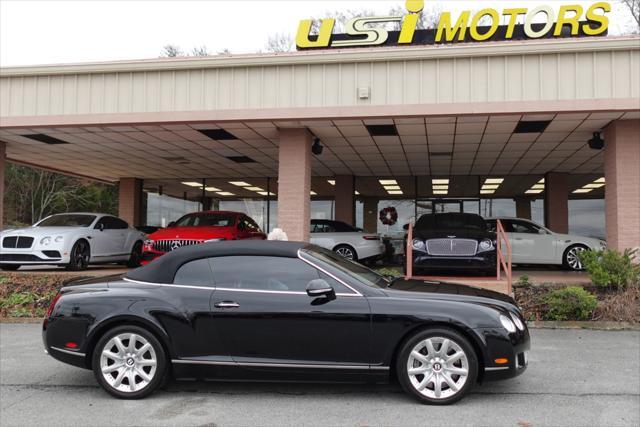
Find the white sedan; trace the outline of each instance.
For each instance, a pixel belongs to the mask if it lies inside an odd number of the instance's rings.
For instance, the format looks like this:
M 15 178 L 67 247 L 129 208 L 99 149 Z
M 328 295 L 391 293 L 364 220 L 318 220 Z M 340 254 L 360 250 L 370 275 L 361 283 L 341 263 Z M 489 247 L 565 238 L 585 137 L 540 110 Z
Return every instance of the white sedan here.
M 312 219 L 310 230 L 310 241 L 314 244 L 333 251 L 348 259 L 356 261 L 361 260 L 374 260 L 382 257 L 385 252 L 385 245 L 377 234 L 364 233 L 360 230 L 340 221 Z
M 602 250 L 606 248 L 606 242 L 599 239 L 574 235 L 556 233 L 532 221 L 526 219 L 501 217 L 501 218 L 487 218 L 486 220 L 491 230 L 495 230 L 496 224 L 496 219 L 500 220 L 508 236 L 512 249 L 512 263 L 517 264 L 548 264 L 563 265 L 566 269 L 577 270 L 582 270 L 583 266 L 579 258 L 579 253 L 586 250 Z
M 5 230 L 0 233 L 1 246 L 0 259 L 0 270 L 15 271 L 23 265 L 62 265 L 71 270 L 85 270 L 89 264 L 100 263 L 122 262 L 134 267 L 139 265 L 145 234 L 131 227 L 121 219 L 110 215 L 90 213 L 67 213 L 50 216 L 27 228 Z

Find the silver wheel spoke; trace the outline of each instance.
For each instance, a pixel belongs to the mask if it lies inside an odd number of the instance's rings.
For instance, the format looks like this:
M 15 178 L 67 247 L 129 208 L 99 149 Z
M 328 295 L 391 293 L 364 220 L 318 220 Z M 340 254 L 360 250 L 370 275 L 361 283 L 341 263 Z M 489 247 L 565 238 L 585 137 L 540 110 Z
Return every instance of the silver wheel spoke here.
M 452 391 L 456 392 L 458 391 L 458 387 L 448 373 L 443 373 L 441 376 L 445 381 Z
M 126 370 L 124 369 L 120 371 L 119 371 L 116 379 L 114 380 L 113 385 L 115 388 L 120 387 L 122 384 L 122 380 L 123 380 L 126 373 Z
M 428 368 L 423 365 L 423 366 L 410 369 L 408 370 L 409 375 L 415 375 L 426 374 L 426 373 L 428 370 Z
M 128 351 L 131 353 L 135 353 L 136 350 L 135 345 L 137 339 L 137 335 L 135 334 L 130 334 L 129 339 Z
M 152 347 L 151 346 L 149 343 L 145 343 L 140 349 L 136 350 L 136 353 L 138 357 L 139 357 L 143 356 L 148 349 Z
M 457 361 L 462 357 L 466 355 L 461 351 L 459 351 L 450 356 L 448 356 L 446 360 L 447 360 L 448 363 L 453 363 Z
M 130 391 L 136 391 L 135 375 L 136 375 L 134 371 L 132 369 L 128 374 L 129 387 Z
M 118 364 L 114 364 L 104 368 L 102 368 L 102 372 L 103 374 L 107 374 L 120 369 L 124 367 L 124 364 L 120 363 Z
M 137 375 L 141 377 L 144 381 L 149 382 L 151 381 L 151 377 L 148 376 L 144 371 L 144 370 L 136 368 L 135 372 L 136 372 Z
M 428 361 L 427 357 L 414 349 L 411 354 L 412 357 L 424 364 L 428 363 Z
M 439 351 L 437 352 L 442 356 L 446 356 L 448 351 L 449 347 L 450 340 L 446 339 L 445 339 L 442 344 Z
M 427 339 L 424 343 L 427 349 L 428 353 L 429 356 L 432 357 L 434 356 L 436 352 L 435 350 L 432 342 L 431 339 Z
M 121 337 L 115 337 L 114 340 L 115 344 L 118 349 L 118 353 L 121 354 L 122 354 L 126 353 L 126 349 L 123 344 L 120 338 Z
M 124 358 L 119 354 L 117 354 L 109 351 L 105 351 L 104 353 L 103 351 L 103 355 L 113 360 L 118 361 L 120 361 Z
M 434 382 L 434 393 L 436 398 L 440 398 L 441 397 L 442 387 L 442 375 L 436 374 Z
M 156 360 L 150 359 L 143 359 L 138 362 L 138 365 L 143 366 L 155 366 L 157 365 Z
M 468 371 L 467 370 L 463 368 L 453 367 L 448 367 L 450 368 L 446 368 L 446 371 L 454 375 L 466 376 L 468 373 Z
M 433 375 L 432 373 L 428 375 L 425 375 L 424 379 L 421 381 L 417 387 L 419 391 L 420 391 L 424 390 L 429 383 L 430 382 L 432 381 Z

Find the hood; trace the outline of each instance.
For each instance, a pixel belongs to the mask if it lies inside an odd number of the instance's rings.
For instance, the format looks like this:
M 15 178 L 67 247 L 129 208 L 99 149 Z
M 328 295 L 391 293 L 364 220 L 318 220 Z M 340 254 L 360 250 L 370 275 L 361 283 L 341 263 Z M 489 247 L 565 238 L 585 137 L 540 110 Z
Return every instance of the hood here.
M 477 287 L 446 282 L 435 282 L 401 278 L 393 281 L 387 290 L 393 297 L 406 298 L 417 298 L 419 299 L 428 298 L 454 300 L 463 300 L 504 305 L 510 305 L 517 306 L 516 302 L 510 296 L 497 292 Z
M 173 227 L 160 230 L 148 235 L 148 239 L 153 240 L 187 239 L 204 240 L 216 238 L 227 237 L 231 235 L 235 227 L 217 227 L 205 226 L 201 227 L 193 226 L 187 227 Z
M 428 239 L 437 238 L 453 238 L 457 238 L 480 239 L 488 238 L 492 240 L 495 239 L 495 234 L 487 230 L 483 230 L 470 228 L 464 228 L 452 229 L 440 228 L 438 229 L 414 229 L 414 238 Z

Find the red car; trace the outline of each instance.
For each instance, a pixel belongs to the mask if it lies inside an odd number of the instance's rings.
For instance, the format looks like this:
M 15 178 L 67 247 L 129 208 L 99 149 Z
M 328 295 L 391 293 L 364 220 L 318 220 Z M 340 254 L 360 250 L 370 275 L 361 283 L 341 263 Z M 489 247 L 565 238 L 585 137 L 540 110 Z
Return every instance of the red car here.
M 266 240 L 267 235 L 263 233 L 255 221 L 245 214 L 236 212 L 220 211 L 205 211 L 187 214 L 164 229 L 159 230 L 149 235 L 143 246 L 142 264 L 146 264 L 165 253 L 179 248 L 183 246 L 198 244 L 208 241 L 241 240 L 250 239 Z

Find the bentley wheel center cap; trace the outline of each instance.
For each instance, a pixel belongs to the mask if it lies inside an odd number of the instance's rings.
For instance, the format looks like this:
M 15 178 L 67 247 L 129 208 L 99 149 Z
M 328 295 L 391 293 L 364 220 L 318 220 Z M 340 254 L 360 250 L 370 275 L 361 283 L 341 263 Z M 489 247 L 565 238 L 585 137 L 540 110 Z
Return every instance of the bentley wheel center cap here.
M 135 363 L 134 359 L 132 358 L 127 358 L 126 361 L 127 366 L 132 367 Z

